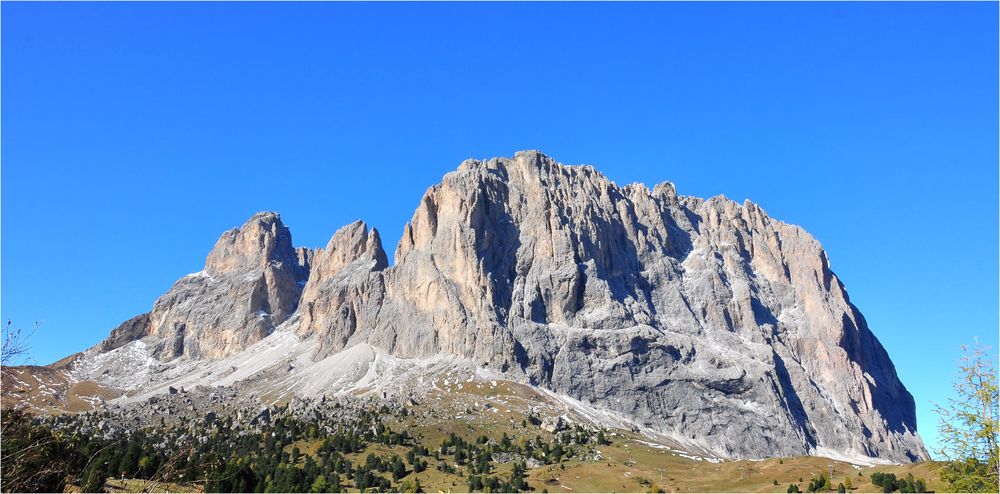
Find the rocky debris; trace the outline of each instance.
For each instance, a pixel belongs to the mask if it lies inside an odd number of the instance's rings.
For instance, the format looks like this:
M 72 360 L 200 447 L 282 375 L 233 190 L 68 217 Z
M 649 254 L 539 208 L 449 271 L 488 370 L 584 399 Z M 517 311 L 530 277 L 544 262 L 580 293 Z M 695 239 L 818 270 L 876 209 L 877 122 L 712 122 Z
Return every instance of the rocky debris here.
M 505 464 L 515 460 L 515 458 L 521 457 L 521 455 L 516 454 L 509 452 L 499 452 L 495 453 L 491 456 L 491 460 L 496 463 Z
M 60 419 L 57 414 L 53 424 L 56 428 L 73 426 L 106 438 L 111 438 L 151 426 L 157 427 L 162 433 L 173 429 L 187 432 L 176 437 L 174 443 L 180 445 L 192 440 L 204 442 L 213 428 L 218 428 L 225 422 L 235 419 L 234 424 L 252 430 L 270 426 L 274 421 L 283 417 L 292 417 L 318 424 L 324 424 L 324 431 L 331 433 L 335 431 L 332 424 L 353 422 L 363 412 L 380 409 L 382 405 L 369 399 L 345 396 L 323 402 L 311 399 L 299 400 L 281 405 L 262 404 L 258 397 L 242 392 L 234 387 L 214 388 L 197 387 L 183 396 L 179 394 L 155 396 L 141 402 L 109 402 L 103 409 L 77 414 L 71 419 Z M 241 417 L 253 417 L 253 421 L 243 421 Z
M 265 406 L 260 409 L 256 416 L 250 420 L 250 425 L 266 424 L 271 422 L 271 413 L 269 408 Z
M 567 426 L 565 419 L 561 416 L 557 416 L 555 417 L 547 417 L 542 420 L 541 427 L 542 429 L 552 433 L 559 431 L 565 430 Z

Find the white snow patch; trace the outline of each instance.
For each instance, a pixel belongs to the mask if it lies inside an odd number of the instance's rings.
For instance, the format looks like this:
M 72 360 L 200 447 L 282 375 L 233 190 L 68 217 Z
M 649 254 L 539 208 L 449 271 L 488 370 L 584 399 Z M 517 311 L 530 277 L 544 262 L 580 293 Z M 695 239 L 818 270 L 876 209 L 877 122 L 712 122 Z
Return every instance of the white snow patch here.
M 842 462 L 849 463 L 856 466 L 858 465 L 870 467 L 877 465 L 891 465 L 898 464 L 889 460 L 869 457 L 869 456 L 858 453 L 853 454 L 840 452 L 824 447 L 817 447 L 812 453 L 813 456 L 823 457 Z

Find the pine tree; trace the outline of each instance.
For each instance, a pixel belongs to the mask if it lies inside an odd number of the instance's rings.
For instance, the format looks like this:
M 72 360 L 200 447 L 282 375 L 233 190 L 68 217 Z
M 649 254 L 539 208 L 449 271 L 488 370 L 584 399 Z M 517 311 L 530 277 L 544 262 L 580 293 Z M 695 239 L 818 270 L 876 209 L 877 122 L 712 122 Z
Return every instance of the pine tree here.
M 528 486 L 524 479 L 525 465 L 519 461 L 514 463 L 511 476 L 510 485 L 514 491 L 524 491 L 528 489 Z
M 407 473 L 405 466 L 401 459 L 397 456 L 394 456 L 392 462 L 391 473 L 394 481 L 398 481 L 400 478 L 404 477 Z
M 310 488 L 310 492 L 315 493 L 321 493 L 327 491 L 327 481 L 325 475 L 319 474 L 314 480 Z

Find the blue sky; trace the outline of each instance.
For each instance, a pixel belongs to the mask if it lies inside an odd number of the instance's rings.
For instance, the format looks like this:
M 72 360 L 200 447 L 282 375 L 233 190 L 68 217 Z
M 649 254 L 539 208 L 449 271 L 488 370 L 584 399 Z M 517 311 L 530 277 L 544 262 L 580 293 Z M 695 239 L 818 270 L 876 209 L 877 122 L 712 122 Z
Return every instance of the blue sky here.
M 2 316 L 24 326 L 44 321 L 32 341 L 39 364 L 90 347 L 120 322 L 146 310 L 179 276 L 199 270 L 218 235 L 260 210 L 279 210 L 298 245 L 322 246 L 339 226 L 360 218 L 379 228 L 390 254 L 425 189 L 468 157 L 510 156 L 519 149 L 539 149 L 567 164 L 593 164 L 619 183 L 673 181 L 681 194 L 753 199 L 777 219 L 802 225 L 823 243 L 836 270 L 917 400 L 919 433 L 933 446 L 936 421 L 929 402 L 945 400 L 961 345 L 979 341 L 998 346 L 998 36 L 996 3 L 476 4 L 4 3 L 0 7 L 2 242 Z

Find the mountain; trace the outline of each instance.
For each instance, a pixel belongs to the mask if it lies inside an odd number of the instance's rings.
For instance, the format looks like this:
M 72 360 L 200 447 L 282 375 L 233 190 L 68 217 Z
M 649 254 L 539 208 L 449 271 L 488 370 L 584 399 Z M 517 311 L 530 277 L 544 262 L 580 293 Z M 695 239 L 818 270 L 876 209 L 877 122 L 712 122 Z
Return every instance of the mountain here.
M 676 446 L 725 458 L 757 458 L 804 455 L 900 462 L 928 459 L 916 429 L 914 401 L 897 376 L 892 362 L 835 275 L 820 244 L 802 228 L 772 219 L 756 204 L 678 195 L 673 184 L 619 186 L 589 166 L 565 166 L 538 152 L 527 151 L 510 158 L 465 161 L 424 194 L 397 247 L 390 267 L 378 231 L 359 221 L 339 229 L 324 249 L 294 249 L 290 232 L 276 213 L 258 213 L 241 227 L 224 233 L 208 256 L 204 270 L 183 277 L 144 314 L 122 323 L 104 342 L 59 364 L 67 383 L 91 382 L 125 395 L 117 400 L 139 400 L 181 385 L 240 386 L 247 394 L 312 396 L 365 390 L 404 395 L 427 383 L 427 374 L 458 370 L 527 384 L 597 420 L 608 417 Z

